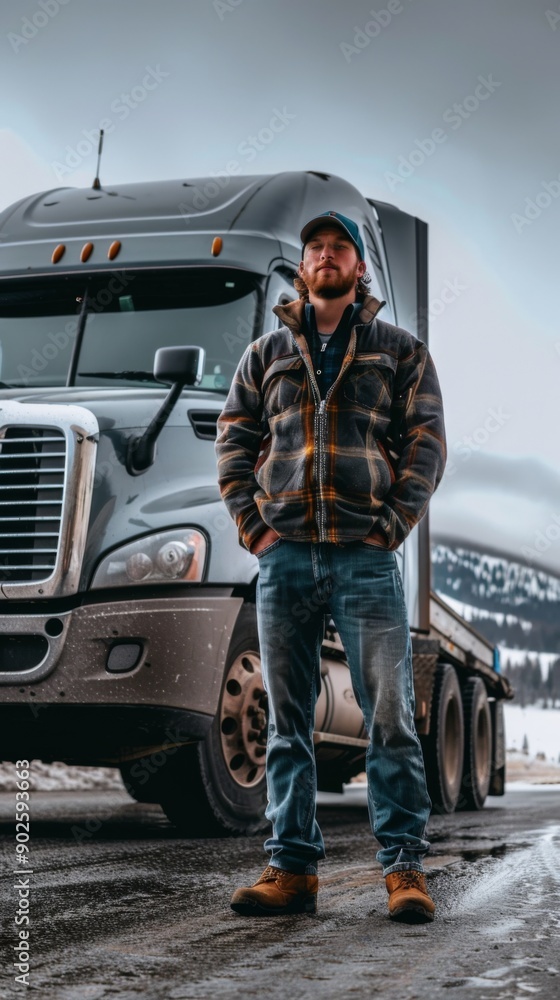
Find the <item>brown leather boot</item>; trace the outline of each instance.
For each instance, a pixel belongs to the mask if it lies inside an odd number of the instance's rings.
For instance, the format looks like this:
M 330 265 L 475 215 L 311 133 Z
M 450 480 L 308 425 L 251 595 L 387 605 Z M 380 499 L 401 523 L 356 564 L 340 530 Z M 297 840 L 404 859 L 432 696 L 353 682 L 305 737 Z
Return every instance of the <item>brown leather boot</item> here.
M 317 909 L 318 876 L 292 873 L 272 866 L 268 866 L 253 886 L 240 888 L 235 891 L 231 900 L 231 908 L 242 915 L 261 916 L 300 913 L 315 913 Z
M 390 917 L 413 923 L 434 920 L 435 905 L 428 893 L 424 874 L 415 870 L 405 870 L 388 874 L 385 879 L 387 890 L 389 894 L 388 905 Z

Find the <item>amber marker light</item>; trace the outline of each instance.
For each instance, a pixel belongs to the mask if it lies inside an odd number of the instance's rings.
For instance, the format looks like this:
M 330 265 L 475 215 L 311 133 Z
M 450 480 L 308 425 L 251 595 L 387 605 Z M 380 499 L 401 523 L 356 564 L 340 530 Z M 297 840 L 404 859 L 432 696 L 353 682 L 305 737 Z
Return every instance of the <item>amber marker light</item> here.
M 89 258 L 94 248 L 93 243 L 89 242 L 83 246 L 80 256 L 80 262 L 86 262 Z
M 121 248 L 121 241 L 116 240 L 111 243 L 107 255 L 109 260 L 114 260 L 120 252 Z
M 59 262 L 63 256 L 65 252 L 66 248 L 64 244 L 58 244 L 55 248 L 52 254 L 51 259 L 52 263 L 55 264 Z
M 221 237 L 215 237 L 213 240 L 211 250 L 212 256 L 217 257 L 221 252 L 223 245 L 223 241 Z

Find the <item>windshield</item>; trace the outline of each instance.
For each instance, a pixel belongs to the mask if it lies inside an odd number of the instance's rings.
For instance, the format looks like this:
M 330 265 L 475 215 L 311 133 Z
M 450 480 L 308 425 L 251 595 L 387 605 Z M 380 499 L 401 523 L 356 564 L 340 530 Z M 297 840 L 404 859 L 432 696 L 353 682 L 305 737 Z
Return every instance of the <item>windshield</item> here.
M 101 386 L 158 384 L 152 376 L 155 351 L 162 346 L 194 345 L 203 347 L 206 353 L 204 375 L 199 388 L 227 392 L 242 353 L 255 334 L 255 321 L 258 314 L 257 278 L 246 271 L 207 267 L 154 271 L 125 271 L 102 275 L 78 275 L 0 282 L 0 382 L 2 386 L 66 386 L 70 370 L 76 371 L 71 384 Z M 83 330 L 78 357 L 71 363 L 81 325 Z

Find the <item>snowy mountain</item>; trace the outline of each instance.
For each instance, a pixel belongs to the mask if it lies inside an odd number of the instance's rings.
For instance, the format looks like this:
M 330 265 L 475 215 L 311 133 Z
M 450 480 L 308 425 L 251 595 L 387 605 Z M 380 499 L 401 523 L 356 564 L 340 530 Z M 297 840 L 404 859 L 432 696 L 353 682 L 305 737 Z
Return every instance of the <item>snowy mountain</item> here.
M 524 659 L 528 651 L 538 654 L 542 672 L 546 675 L 549 663 L 560 655 L 560 580 L 556 577 L 503 557 L 491 556 L 472 547 L 450 546 L 434 539 L 431 547 L 432 567 L 432 588 L 491 642 L 502 647 L 502 663 L 507 660 L 508 650 L 512 650 L 512 662 Z

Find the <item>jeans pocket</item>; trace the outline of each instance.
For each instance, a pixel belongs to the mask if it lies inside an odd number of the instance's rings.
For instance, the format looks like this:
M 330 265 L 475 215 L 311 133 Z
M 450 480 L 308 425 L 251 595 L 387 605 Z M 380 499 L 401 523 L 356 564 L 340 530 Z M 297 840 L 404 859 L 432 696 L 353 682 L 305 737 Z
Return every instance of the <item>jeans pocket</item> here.
M 283 538 L 279 537 L 279 538 L 275 539 L 272 543 L 261 550 L 257 553 L 253 553 L 256 555 L 257 559 L 261 559 L 265 555 L 272 551 L 279 545 Z

